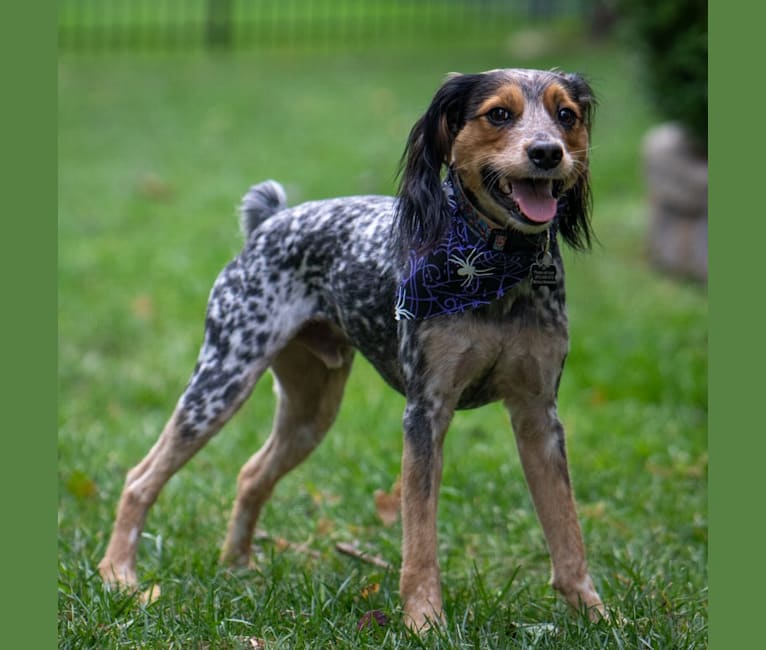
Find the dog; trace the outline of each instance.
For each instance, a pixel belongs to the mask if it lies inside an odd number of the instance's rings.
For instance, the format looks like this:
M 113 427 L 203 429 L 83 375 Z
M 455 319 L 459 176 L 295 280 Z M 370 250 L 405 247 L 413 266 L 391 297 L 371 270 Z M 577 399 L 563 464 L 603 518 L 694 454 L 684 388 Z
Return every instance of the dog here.
M 212 288 L 206 314 L 204 339 L 194 371 L 159 439 L 142 461 L 128 472 L 108 547 L 98 569 L 106 582 L 135 588 L 137 546 L 147 513 L 165 483 L 233 416 L 267 368 L 273 372 L 277 404 L 272 431 L 262 447 L 241 469 L 221 559 L 231 566 L 248 566 L 257 517 L 279 479 L 306 458 L 321 441 L 336 416 L 356 349 L 367 358 L 387 383 L 406 397 L 401 480 L 403 542 L 400 584 L 404 621 L 412 630 L 423 631 L 444 621 L 437 553 L 436 520 L 444 438 L 454 412 L 502 400 L 508 409 L 524 472 L 551 555 L 553 585 L 574 608 L 581 608 L 595 621 L 606 612 L 589 574 L 567 466 L 564 429 L 556 411 L 558 387 L 569 345 L 560 239 L 577 250 L 591 246 L 589 144 L 595 97 L 588 83 L 579 74 L 519 69 L 499 69 L 481 73 L 449 75 L 411 131 L 401 160 L 398 196 L 347 197 L 308 202 L 288 209 L 282 186 L 271 180 L 252 187 L 241 202 L 241 226 L 247 241 L 238 256 L 223 269 Z

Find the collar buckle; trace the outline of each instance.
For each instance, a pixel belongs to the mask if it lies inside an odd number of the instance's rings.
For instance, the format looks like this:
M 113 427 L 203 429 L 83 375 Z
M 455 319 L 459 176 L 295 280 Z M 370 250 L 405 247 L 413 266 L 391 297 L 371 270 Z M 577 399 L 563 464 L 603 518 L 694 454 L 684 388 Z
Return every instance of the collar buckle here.
M 493 228 L 489 232 L 486 240 L 490 249 L 497 251 L 504 251 L 508 242 L 510 234 L 508 230 Z

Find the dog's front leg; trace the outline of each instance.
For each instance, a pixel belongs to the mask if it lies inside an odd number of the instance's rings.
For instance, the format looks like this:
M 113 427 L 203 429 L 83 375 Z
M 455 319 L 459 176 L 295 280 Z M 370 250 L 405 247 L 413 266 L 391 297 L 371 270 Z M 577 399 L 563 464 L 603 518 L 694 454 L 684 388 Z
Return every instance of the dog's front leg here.
M 422 631 L 443 621 L 443 614 L 437 548 L 436 522 L 438 498 L 442 469 L 442 449 L 444 436 L 453 412 L 437 400 L 409 399 L 404 418 L 404 442 L 402 462 L 402 518 L 403 532 L 402 565 L 400 577 L 400 592 L 404 607 L 405 622 L 411 629 Z
M 555 404 L 533 406 L 527 403 L 524 407 L 511 408 L 513 426 L 520 457 L 525 475 L 550 552 L 552 565 L 552 584 L 575 609 L 586 608 L 589 618 L 596 620 L 606 615 L 604 606 L 594 586 L 588 571 L 585 550 L 571 486 L 566 455 L 564 429 L 556 414 Z

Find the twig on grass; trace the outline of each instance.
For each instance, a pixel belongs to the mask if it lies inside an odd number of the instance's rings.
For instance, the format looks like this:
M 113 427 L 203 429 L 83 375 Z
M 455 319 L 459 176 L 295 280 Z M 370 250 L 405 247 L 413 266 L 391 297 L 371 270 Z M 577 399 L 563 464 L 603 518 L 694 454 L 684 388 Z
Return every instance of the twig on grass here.
M 360 549 L 354 544 L 338 542 L 335 547 L 338 552 L 355 558 L 359 560 L 373 565 L 386 570 L 393 570 L 394 566 L 381 557 L 369 554 Z

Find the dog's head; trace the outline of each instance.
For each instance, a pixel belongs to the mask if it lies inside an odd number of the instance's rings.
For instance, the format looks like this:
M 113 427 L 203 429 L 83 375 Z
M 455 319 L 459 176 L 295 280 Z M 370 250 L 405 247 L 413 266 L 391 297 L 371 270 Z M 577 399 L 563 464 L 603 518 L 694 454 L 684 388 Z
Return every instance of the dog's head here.
M 548 228 L 558 212 L 558 229 L 566 242 L 575 248 L 587 248 L 590 244 L 590 193 L 588 163 L 589 136 L 595 100 L 591 88 L 580 75 L 522 69 L 503 69 L 477 74 L 451 74 L 437 92 L 428 109 L 412 128 L 403 157 L 395 229 L 403 249 L 427 250 L 439 242 L 449 223 L 450 216 L 441 183 L 443 167 L 451 165 L 457 173 L 463 190 L 476 209 L 498 227 L 515 229 L 525 233 L 538 233 Z

